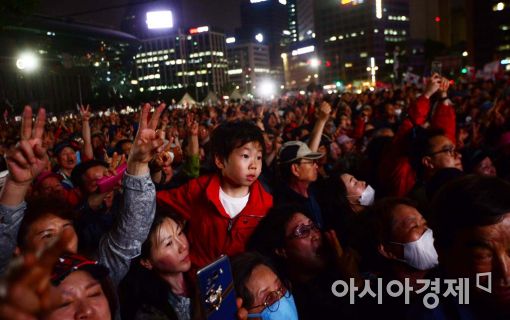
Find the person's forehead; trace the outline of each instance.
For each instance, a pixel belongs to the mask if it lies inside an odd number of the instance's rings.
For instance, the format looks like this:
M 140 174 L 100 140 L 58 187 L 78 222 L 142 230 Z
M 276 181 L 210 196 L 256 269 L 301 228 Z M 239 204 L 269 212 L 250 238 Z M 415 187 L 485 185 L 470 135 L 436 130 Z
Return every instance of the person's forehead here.
M 235 149 L 245 149 L 256 150 L 258 151 L 262 149 L 262 145 L 257 141 L 251 141 L 242 145 Z
M 288 229 L 294 230 L 293 229 L 296 227 L 301 224 L 307 224 L 310 220 L 309 218 L 302 213 L 298 212 L 293 215 L 293 217 L 289 220 L 288 225 Z
M 404 226 L 409 224 L 410 223 L 415 222 L 421 219 L 422 217 L 420 213 L 414 208 L 408 205 L 402 204 L 396 205 L 392 212 L 393 222 L 394 226 Z
M 99 172 L 103 172 L 106 168 L 101 165 L 96 165 L 98 166 L 94 166 L 86 170 L 86 173 L 89 174 Z
M 75 150 L 68 146 L 67 146 L 65 147 L 60 151 L 59 155 L 66 154 L 66 155 L 69 154 L 74 154 Z
M 340 178 L 343 182 L 347 184 L 348 183 L 352 180 L 353 181 L 355 181 L 354 177 L 352 175 L 348 174 L 342 174 L 340 177 Z
M 60 179 L 58 177 L 54 176 L 50 176 L 46 178 L 41 182 L 41 185 L 47 185 L 45 186 L 51 185 L 55 185 L 60 184 Z
M 67 293 L 75 292 L 79 290 L 84 290 L 88 288 L 92 287 L 98 284 L 100 284 L 99 281 L 94 278 L 89 272 L 82 270 L 78 270 L 73 272 L 72 272 L 62 281 L 58 287 L 63 290 Z
M 39 230 L 55 225 L 59 226 L 69 222 L 71 222 L 72 221 L 68 219 L 64 219 L 54 214 L 50 213 L 46 213 L 37 219 L 30 225 L 30 229 L 31 229 L 36 232 Z
M 430 145 L 434 146 L 435 147 L 439 147 L 447 145 L 453 145 L 453 144 L 446 136 L 442 135 L 440 135 L 433 137 L 430 141 Z
M 466 228 L 459 232 L 459 237 L 455 237 L 464 243 L 468 243 L 472 241 L 482 241 L 492 243 L 497 245 L 501 244 L 505 245 L 510 246 L 510 212 L 505 215 L 503 219 L 497 223 L 485 226 L 478 226 Z
M 255 267 L 252 272 L 247 282 L 247 286 L 251 293 L 255 295 L 261 291 L 272 287 L 278 279 L 277 275 L 268 267 L 266 265 L 260 264 Z

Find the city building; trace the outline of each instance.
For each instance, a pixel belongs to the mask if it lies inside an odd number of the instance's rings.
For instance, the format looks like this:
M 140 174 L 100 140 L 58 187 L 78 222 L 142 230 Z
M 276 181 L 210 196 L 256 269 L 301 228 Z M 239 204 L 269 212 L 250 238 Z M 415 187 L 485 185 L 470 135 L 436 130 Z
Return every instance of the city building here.
M 207 25 L 189 29 L 186 33 L 178 31 L 173 34 L 142 40 L 142 48 L 135 57 L 136 67 L 136 75 L 140 92 L 164 91 L 188 89 L 196 100 L 205 97 L 209 91 L 221 94 L 224 90 L 224 86 L 228 84 L 228 67 L 225 34 L 211 30 Z
M 476 68 L 482 68 L 485 64 L 496 60 L 503 61 L 506 66 L 510 60 L 510 3 L 507 1 L 502 1 L 488 0 L 484 1 L 466 0 L 469 24 L 468 35 L 468 52 L 472 52 L 472 60 Z
M 288 14 L 288 0 L 243 0 L 241 3 L 241 26 L 236 32 L 236 38 L 242 42 L 252 42 L 255 41 L 269 46 L 271 70 L 282 72 L 282 65 L 281 54 L 284 50 L 285 46 L 292 42 L 292 33 L 288 28 L 292 21 L 289 21 Z
M 284 30 L 284 35 L 288 37 L 291 43 L 292 42 L 297 42 L 299 39 L 298 33 L 299 35 L 298 27 L 299 23 L 298 18 L 298 9 L 297 11 L 298 4 L 298 0 L 287 0 L 288 16 L 288 26 L 287 30 Z
M 282 54 L 283 63 L 284 67 L 285 85 L 286 88 L 292 90 L 299 90 L 306 89 L 308 85 L 312 83 L 319 84 L 319 68 L 321 65 L 321 61 L 318 57 L 318 51 L 315 39 L 308 39 L 310 40 L 300 41 L 295 43 L 290 46 L 288 51 Z
M 20 114 L 22 105 L 28 103 L 44 105 L 50 112 L 76 110 L 76 103 L 92 103 L 103 104 L 128 98 L 135 93 L 130 82 L 133 65 L 133 57 L 136 53 L 140 44 L 136 37 L 119 31 L 106 29 L 84 24 L 37 16 L 31 16 L 19 21 L 6 21 L 0 33 L 0 40 L 3 46 L 0 58 L 0 100 Z
M 272 77 L 270 71 L 269 49 L 267 45 L 261 44 L 257 42 L 238 43 L 230 37 L 227 41 L 227 52 L 229 68 L 228 72 L 230 81 L 234 87 L 242 92 L 254 93 L 255 89 L 259 86 L 262 81 Z
M 340 81 L 367 83 L 374 86 L 376 80 L 390 81 L 401 76 L 402 71 L 406 71 L 404 62 L 408 53 L 406 49 L 409 36 L 409 2 L 405 0 L 344 0 L 340 1 L 316 1 L 315 11 L 316 37 L 321 60 L 319 78 L 323 84 L 334 84 Z
M 298 32 L 298 41 L 304 41 L 315 37 L 315 0 L 297 0 L 296 3 L 297 16 Z

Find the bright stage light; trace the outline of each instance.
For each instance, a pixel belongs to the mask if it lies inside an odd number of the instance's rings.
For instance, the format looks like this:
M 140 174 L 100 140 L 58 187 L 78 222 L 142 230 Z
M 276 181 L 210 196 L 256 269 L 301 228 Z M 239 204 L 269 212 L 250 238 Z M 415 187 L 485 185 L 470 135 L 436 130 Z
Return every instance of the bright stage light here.
M 29 52 L 25 52 L 20 55 L 16 62 L 16 65 L 18 69 L 28 72 L 31 72 L 35 70 L 39 67 L 39 58 L 33 53 Z

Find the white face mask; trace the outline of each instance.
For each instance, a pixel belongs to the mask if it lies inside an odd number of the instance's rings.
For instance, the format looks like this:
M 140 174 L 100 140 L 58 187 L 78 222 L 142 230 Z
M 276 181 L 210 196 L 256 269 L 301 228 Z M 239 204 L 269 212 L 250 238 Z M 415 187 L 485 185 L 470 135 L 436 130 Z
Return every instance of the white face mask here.
M 434 242 L 433 233 L 431 229 L 427 229 L 424 233 L 418 240 L 411 242 L 407 243 L 403 243 L 393 242 L 393 243 L 401 245 L 404 247 L 404 259 L 400 261 L 402 261 L 415 268 L 419 270 L 428 270 L 438 265 L 438 256 L 434 246 Z
M 375 190 L 369 185 L 367 185 L 360 198 L 359 201 L 362 206 L 370 206 L 374 203 L 375 195 Z

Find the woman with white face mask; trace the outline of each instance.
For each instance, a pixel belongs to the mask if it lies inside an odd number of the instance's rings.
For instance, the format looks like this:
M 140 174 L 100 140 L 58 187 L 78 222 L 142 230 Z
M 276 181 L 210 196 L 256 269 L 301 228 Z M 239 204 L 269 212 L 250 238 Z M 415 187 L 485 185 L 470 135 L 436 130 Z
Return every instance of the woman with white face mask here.
M 438 256 L 434 246 L 433 231 L 428 227 L 427 222 L 417 210 L 412 202 L 405 198 L 384 198 L 376 203 L 363 217 L 364 221 L 363 242 L 364 246 L 360 253 L 365 259 L 364 269 L 377 276 L 385 286 L 391 281 L 395 280 L 403 284 L 407 283 L 412 288 L 410 296 L 411 302 L 414 298 L 421 299 L 424 295 L 416 296 L 413 292 L 421 288 L 423 284 L 418 283 L 417 280 L 426 279 L 428 273 L 438 265 Z M 396 300 L 389 296 L 383 296 L 384 306 L 375 306 L 371 312 L 378 315 L 382 315 L 386 312 L 396 319 L 405 318 L 406 306 L 403 293 Z
M 324 183 L 319 186 L 318 199 L 319 204 L 323 213 L 325 229 L 332 229 L 336 231 L 340 241 L 344 245 L 350 245 L 351 234 L 358 219 L 360 214 L 373 204 L 375 197 L 375 190 L 368 184 L 364 181 L 356 179 L 353 175 L 340 171 L 333 171 L 330 176 Z
M 346 196 L 350 204 L 352 209 L 356 212 L 363 211 L 365 207 L 370 206 L 373 204 L 375 197 L 375 190 L 369 185 L 364 181 L 358 180 L 352 175 L 345 173 L 340 176 L 340 179 L 343 183 L 346 189 Z

